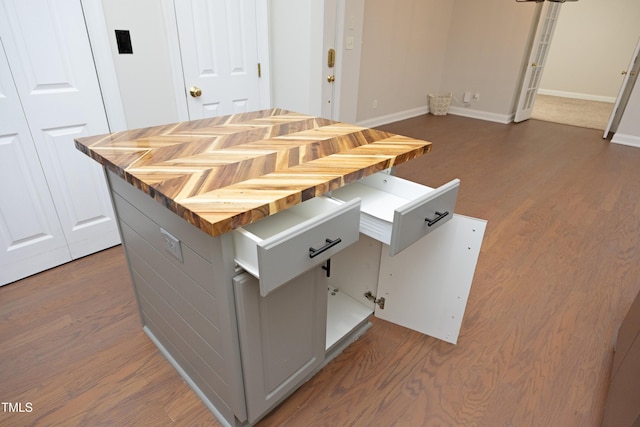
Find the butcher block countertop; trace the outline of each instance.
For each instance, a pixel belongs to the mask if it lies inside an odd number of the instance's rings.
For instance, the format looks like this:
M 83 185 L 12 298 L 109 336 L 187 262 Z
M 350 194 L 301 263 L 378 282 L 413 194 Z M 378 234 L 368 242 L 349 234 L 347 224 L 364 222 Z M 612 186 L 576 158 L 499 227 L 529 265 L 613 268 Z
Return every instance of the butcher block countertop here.
M 372 174 L 418 157 L 430 151 L 431 143 L 402 136 L 279 109 L 272 109 L 180 123 L 75 139 L 78 149 L 189 222 L 212 236 L 217 236 Z

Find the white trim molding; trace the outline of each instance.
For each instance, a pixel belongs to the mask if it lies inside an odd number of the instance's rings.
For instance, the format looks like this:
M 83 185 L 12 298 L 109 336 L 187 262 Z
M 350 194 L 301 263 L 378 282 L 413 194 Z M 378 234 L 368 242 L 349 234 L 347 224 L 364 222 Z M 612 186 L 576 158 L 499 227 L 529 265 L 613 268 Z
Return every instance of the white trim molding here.
M 189 113 L 185 89 L 181 55 L 179 43 L 177 23 L 176 15 L 173 0 L 162 0 L 163 15 L 164 19 L 164 24 L 167 36 L 167 40 L 172 79 L 173 83 L 173 89 L 179 121 L 185 121 L 189 120 Z
M 381 126 L 386 124 L 411 118 L 429 113 L 429 106 L 424 106 L 399 112 L 364 120 L 357 122 L 357 125 L 365 127 L 374 127 Z M 505 124 L 511 123 L 514 118 L 514 114 L 508 115 L 499 114 L 459 107 L 450 107 L 448 114 L 483 120 Z
M 613 103 L 616 101 L 616 97 L 604 96 L 571 92 L 562 91 L 545 89 L 539 89 L 537 94 L 541 95 L 545 95 L 576 99 L 594 101 Z
M 114 132 L 126 130 L 127 126 L 123 103 L 121 98 L 119 85 L 113 60 L 108 30 L 105 19 L 103 6 L 101 0 L 81 0 L 83 12 L 93 56 L 95 66 L 107 119 L 110 132 Z
M 423 115 L 429 112 L 428 107 L 424 106 L 387 115 L 369 119 L 364 120 L 357 123 L 357 125 L 370 128 L 379 126 L 394 122 L 411 118 L 418 116 Z
M 640 136 L 622 134 L 618 133 L 615 133 L 611 141 L 613 143 L 619 144 L 636 147 L 640 148 Z
M 461 107 L 457 107 L 453 106 L 449 108 L 449 113 L 455 115 L 471 118 L 500 123 L 507 124 L 513 122 L 515 117 L 515 113 L 509 114 L 500 114 L 467 108 Z

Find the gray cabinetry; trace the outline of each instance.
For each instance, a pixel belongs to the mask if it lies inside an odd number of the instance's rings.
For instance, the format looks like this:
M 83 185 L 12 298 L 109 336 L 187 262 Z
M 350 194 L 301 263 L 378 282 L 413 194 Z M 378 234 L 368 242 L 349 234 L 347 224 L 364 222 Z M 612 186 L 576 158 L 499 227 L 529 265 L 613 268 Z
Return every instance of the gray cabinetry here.
M 260 296 L 258 280 L 247 273 L 243 273 L 233 278 L 235 292 L 247 408 L 249 422 L 253 423 L 286 396 L 292 392 L 322 364 L 325 354 L 326 308 L 327 301 L 325 284 L 318 278 L 323 272 L 320 267 L 316 267 L 279 287 L 266 297 Z
M 259 221 L 216 237 L 206 235 L 112 173 L 107 173 L 145 331 L 217 417 L 235 426 L 255 423 L 367 329 L 372 315 L 452 343 L 456 343 L 484 233 L 485 221 L 453 214 L 459 181 L 455 180 L 435 190 L 382 173 L 324 196 L 318 196 Z
M 228 236 L 212 238 L 186 222 L 109 171 L 108 177 L 123 243 L 136 295 L 144 330 L 187 382 L 217 416 L 229 420 L 237 420 L 236 425 L 246 420 L 245 401 L 236 324 L 235 308 L 231 283 L 234 272 L 232 239 Z

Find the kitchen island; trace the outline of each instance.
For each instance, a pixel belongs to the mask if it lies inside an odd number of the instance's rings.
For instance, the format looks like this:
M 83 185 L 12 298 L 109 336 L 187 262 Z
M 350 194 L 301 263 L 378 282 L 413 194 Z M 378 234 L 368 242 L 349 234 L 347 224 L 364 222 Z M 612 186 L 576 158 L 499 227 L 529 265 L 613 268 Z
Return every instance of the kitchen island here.
M 430 152 L 429 142 L 278 109 L 273 109 L 76 139 L 76 147 L 105 168 L 145 332 L 221 421 L 233 426 L 255 423 L 367 329 L 371 315 L 456 343 L 485 228 L 485 221 L 453 214 L 459 183 L 458 179 L 435 189 L 394 177 L 393 167 Z

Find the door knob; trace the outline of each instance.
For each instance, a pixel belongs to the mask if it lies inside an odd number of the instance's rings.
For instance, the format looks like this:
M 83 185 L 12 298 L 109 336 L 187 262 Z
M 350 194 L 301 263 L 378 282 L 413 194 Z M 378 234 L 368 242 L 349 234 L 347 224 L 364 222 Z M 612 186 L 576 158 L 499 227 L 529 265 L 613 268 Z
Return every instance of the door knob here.
M 530 65 L 534 68 L 538 67 L 538 64 L 534 62 L 535 63 L 533 63 Z
M 327 81 L 330 83 L 336 82 L 335 81 L 335 75 L 330 75 L 327 77 Z
M 199 88 L 195 86 L 192 86 L 189 91 L 190 95 L 195 98 L 200 97 L 202 94 L 202 90 Z

